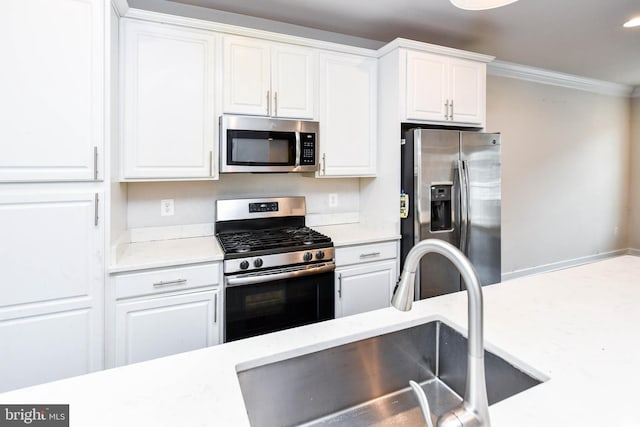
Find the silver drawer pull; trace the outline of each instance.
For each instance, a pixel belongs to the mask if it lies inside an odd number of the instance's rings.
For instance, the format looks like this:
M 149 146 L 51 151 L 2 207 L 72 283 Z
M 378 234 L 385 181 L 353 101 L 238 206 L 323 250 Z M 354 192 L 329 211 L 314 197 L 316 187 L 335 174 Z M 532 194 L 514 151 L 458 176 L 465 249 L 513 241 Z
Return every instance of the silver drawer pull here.
M 380 252 L 372 252 L 370 253 L 360 254 L 360 258 L 368 258 L 380 256 Z
M 159 287 L 173 285 L 182 285 L 187 283 L 187 279 L 175 279 L 177 280 L 166 281 L 162 281 L 154 283 L 153 284 L 154 287 Z

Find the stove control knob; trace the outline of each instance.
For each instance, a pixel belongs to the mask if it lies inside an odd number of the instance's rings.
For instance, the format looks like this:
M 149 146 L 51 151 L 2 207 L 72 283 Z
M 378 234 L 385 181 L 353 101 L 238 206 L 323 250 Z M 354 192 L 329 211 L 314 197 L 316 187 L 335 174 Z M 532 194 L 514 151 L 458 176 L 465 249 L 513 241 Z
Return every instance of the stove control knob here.
M 263 260 L 260 258 L 256 258 L 253 263 L 256 268 L 260 268 L 263 264 Z
M 247 270 L 249 266 L 249 262 L 247 260 L 243 260 L 240 264 L 240 269 Z
M 313 258 L 313 254 L 310 252 L 306 252 L 303 256 L 303 260 L 306 261 L 311 261 Z
M 322 259 L 326 256 L 325 255 L 324 251 L 321 250 L 316 252 L 316 259 Z

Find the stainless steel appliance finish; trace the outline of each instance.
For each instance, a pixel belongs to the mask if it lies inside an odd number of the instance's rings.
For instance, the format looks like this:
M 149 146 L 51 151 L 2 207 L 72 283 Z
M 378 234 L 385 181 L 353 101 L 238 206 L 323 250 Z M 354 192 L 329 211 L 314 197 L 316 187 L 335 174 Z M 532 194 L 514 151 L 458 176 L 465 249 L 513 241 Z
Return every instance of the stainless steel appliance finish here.
M 319 137 L 319 123 L 314 121 L 248 116 L 224 115 L 220 117 L 220 173 L 247 172 L 313 172 L 318 169 Z
M 306 216 L 306 202 L 305 197 L 281 197 L 279 198 L 245 199 L 238 199 L 220 200 L 216 201 L 216 221 L 231 221 L 247 219 L 266 218 L 297 216 Z M 250 210 L 248 203 L 260 203 Z M 278 204 L 276 209 L 274 204 Z
M 224 251 L 223 267 L 225 292 L 223 337 L 225 342 L 260 334 L 334 318 L 334 250 L 331 238 L 305 226 L 306 205 L 304 197 L 289 197 L 231 200 L 219 200 L 216 204 L 216 236 Z
M 251 426 L 258 427 L 304 425 L 325 425 L 350 427 L 365 426 L 416 426 L 425 424 L 417 400 L 409 385 L 410 379 L 419 382 L 431 403 L 432 420 L 460 405 L 465 388 L 467 343 L 463 335 L 444 323 L 430 322 L 421 325 L 276 362 L 246 369 L 239 368 L 238 375 Z M 487 350 L 485 357 L 488 403 L 494 404 L 542 382 Z
M 412 129 L 405 134 L 405 143 L 402 148 L 402 188 L 410 197 L 407 218 L 401 220 L 402 241 L 401 246 L 401 262 L 412 248 L 419 241 L 430 238 L 443 240 L 456 246 L 471 260 L 483 285 L 501 282 L 501 179 L 500 134 L 436 129 Z M 463 290 L 459 273 L 439 254 L 428 254 L 422 259 L 416 283 L 416 297 L 420 299 Z
M 468 324 L 469 342 L 467 354 L 467 374 L 464 398 L 464 402 L 438 419 L 438 426 L 453 426 L 490 427 L 485 378 L 484 352 L 483 335 L 483 300 L 482 289 L 476 272 L 470 262 L 459 249 L 447 242 L 436 239 L 427 239 L 420 242 L 414 246 L 406 257 L 403 271 L 396 289 L 392 298 L 392 304 L 396 309 L 407 311 L 411 309 L 414 298 L 414 287 L 416 271 L 422 258 L 430 253 L 436 253 L 445 257 L 460 273 L 466 286 L 468 297 Z M 428 412 L 428 399 L 420 389 L 413 387 L 419 399 L 423 414 Z

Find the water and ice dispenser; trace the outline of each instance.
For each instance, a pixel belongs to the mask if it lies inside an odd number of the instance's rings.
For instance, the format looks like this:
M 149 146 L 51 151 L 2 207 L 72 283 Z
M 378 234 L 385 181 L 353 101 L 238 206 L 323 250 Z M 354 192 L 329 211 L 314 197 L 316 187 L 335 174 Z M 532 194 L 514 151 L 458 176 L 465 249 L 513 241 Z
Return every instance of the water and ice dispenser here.
M 431 198 L 430 207 L 431 215 L 430 228 L 432 232 L 437 231 L 452 231 L 452 184 L 439 184 L 437 185 L 431 185 Z

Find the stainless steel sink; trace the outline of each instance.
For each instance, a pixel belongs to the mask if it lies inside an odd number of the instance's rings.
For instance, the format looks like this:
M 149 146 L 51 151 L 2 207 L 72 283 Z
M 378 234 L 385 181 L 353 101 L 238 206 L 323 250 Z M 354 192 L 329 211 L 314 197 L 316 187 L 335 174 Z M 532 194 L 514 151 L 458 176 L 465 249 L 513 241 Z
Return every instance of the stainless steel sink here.
M 350 343 L 265 365 L 237 371 L 251 426 L 329 425 L 334 426 L 399 426 L 424 425 L 417 399 L 408 384 L 411 379 L 421 384 L 429 400 L 434 424 L 438 416 L 461 404 L 464 392 L 466 373 L 467 339 L 445 323 L 435 321 L 414 327 Z M 485 351 L 486 382 L 489 405 L 496 403 L 542 382 L 490 352 Z

